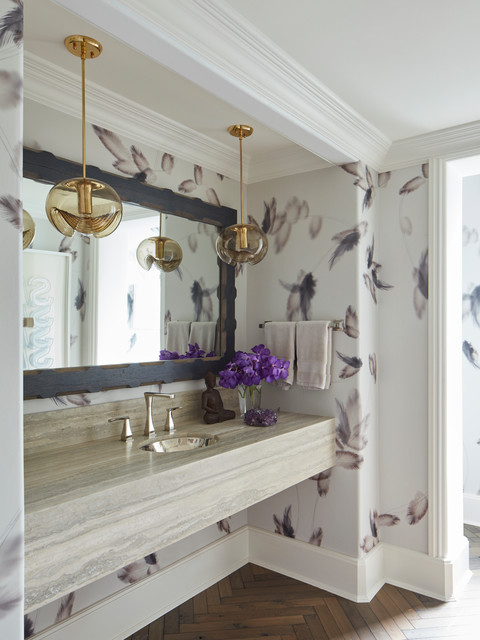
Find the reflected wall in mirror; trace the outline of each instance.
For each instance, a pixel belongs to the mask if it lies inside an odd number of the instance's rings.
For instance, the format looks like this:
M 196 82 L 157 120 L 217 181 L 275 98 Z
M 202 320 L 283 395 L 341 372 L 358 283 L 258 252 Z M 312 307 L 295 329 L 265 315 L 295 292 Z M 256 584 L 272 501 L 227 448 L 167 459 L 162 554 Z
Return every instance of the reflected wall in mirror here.
M 234 335 L 234 271 L 216 259 L 215 242 L 219 229 L 236 220 L 236 211 L 219 206 L 88 167 L 91 175 L 112 185 L 125 203 L 124 218 L 115 233 L 106 238 L 98 239 L 75 234 L 73 238 L 62 237 L 49 223 L 44 212 L 45 197 L 52 184 L 79 170 L 76 164 L 56 158 L 52 154 L 24 149 L 24 206 L 35 219 L 37 232 L 33 245 L 24 252 L 24 316 L 34 318 L 34 327 L 24 329 L 25 397 L 46 397 L 61 393 L 69 393 L 202 377 L 207 370 L 219 370 L 233 353 Z M 137 260 L 136 250 L 142 239 L 159 234 L 160 216 L 162 235 L 175 239 L 182 247 L 183 259 L 177 270 L 168 273 L 142 269 Z M 183 354 L 194 341 L 211 357 L 206 358 L 158 362 L 160 351 L 166 348 Z
M 182 354 L 188 350 L 188 345 L 197 343 L 203 352 L 221 355 L 216 333 L 219 314 L 219 270 L 214 246 L 218 231 L 215 225 L 201 223 L 130 204 L 125 204 L 122 222 L 114 234 L 102 239 L 76 234 L 71 238 L 61 236 L 45 217 L 44 204 L 50 185 L 23 178 L 24 205 L 34 218 L 37 230 L 36 236 L 30 248 L 24 252 L 24 317 L 33 318 L 34 327 L 24 329 L 24 369 L 98 365 L 158 360 L 161 350 L 167 349 L 167 331 L 171 342 L 173 329 L 179 323 L 189 329 L 182 342 L 177 340 L 174 345 Z M 138 245 L 146 238 L 159 235 L 160 215 L 162 219 L 162 234 L 176 240 L 183 249 L 182 264 L 170 274 L 154 269 L 146 271 L 138 264 L 136 253 Z

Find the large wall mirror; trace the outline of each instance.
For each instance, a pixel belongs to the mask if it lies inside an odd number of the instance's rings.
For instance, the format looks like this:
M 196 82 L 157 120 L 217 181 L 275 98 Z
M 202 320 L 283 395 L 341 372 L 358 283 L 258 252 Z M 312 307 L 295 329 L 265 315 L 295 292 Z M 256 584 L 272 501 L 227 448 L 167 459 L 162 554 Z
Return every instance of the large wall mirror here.
M 236 211 L 99 170 L 88 166 L 87 176 L 106 182 L 115 189 L 124 203 L 124 216 L 117 230 L 107 238 L 97 239 L 76 234 L 66 239 L 51 226 L 44 212 L 45 197 L 53 183 L 82 174 L 79 164 L 57 158 L 49 153 L 24 149 L 24 209 L 31 214 L 37 227 L 33 246 L 24 252 L 24 325 L 24 398 L 41 397 L 201 378 L 208 371 L 219 371 L 234 354 L 235 304 L 234 270 L 217 259 L 214 246 L 219 229 L 236 222 Z M 178 269 L 168 273 L 142 269 L 136 260 L 136 249 L 141 240 L 158 234 L 160 225 L 164 236 L 175 239 L 183 250 L 183 261 Z M 164 360 L 160 351 L 167 349 L 183 354 L 196 342 L 208 357 Z

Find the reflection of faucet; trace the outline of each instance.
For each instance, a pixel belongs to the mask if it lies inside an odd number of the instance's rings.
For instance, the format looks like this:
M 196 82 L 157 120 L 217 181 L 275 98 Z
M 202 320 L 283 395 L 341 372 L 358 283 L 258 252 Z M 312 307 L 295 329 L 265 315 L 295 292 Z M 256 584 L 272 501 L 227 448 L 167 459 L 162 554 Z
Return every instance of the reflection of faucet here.
M 176 396 L 172 393 L 164 393 L 146 392 L 144 393 L 146 404 L 146 421 L 144 431 L 144 437 L 150 437 L 151 435 L 155 435 L 155 431 L 153 423 L 152 414 L 152 402 L 154 397 L 174 398 Z
M 166 409 L 167 414 L 165 423 L 164 430 L 170 432 L 168 433 L 172 433 L 175 431 L 175 427 L 172 412 L 177 409 L 182 409 L 181 405 L 176 407 L 172 407 Z

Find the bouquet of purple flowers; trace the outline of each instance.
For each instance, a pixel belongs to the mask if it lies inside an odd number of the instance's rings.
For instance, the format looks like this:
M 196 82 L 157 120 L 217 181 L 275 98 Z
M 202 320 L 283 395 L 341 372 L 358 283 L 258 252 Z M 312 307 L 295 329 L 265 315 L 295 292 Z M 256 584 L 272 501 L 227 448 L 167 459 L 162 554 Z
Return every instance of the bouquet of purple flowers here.
M 252 398 L 262 380 L 270 383 L 278 380 L 287 378 L 289 369 L 290 362 L 272 355 L 269 349 L 262 344 L 253 347 L 251 353 L 241 351 L 237 351 L 234 358 L 226 365 L 225 369 L 219 372 L 219 384 L 225 388 L 238 388 L 240 397 L 245 397 L 246 390 L 249 389 Z
M 176 351 L 162 350 L 160 352 L 159 359 L 162 360 L 187 359 L 192 358 L 196 358 L 211 357 L 215 356 L 214 350 L 206 354 L 205 355 L 205 351 L 200 349 L 198 343 L 193 344 L 195 345 L 190 344 L 188 345 L 189 349 L 185 354 L 180 354 Z

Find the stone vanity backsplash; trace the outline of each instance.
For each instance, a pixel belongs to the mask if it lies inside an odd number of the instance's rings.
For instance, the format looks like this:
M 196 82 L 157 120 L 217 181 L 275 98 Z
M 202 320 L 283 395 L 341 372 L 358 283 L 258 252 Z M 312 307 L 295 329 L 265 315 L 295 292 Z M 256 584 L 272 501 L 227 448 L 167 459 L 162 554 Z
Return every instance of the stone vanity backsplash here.
M 106 439 L 121 434 L 122 426 L 121 422 L 108 423 L 109 419 L 129 415 L 133 434 L 142 437 L 146 416 L 146 405 L 144 397 L 85 406 L 68 408 L 38 413 L 26 414 L 24 418 L 24 451 L 26 455 L 49 448 L 64 447 L 84 442 Z M 166 416 L 166 408 L 174 406 L 182 406 L 175 413 L 175 422 L 180 426 L 186 421 L 198 420 L 199 424 L 203 424 L 203 413 L 201 407 L 201 391 L 197 390 L 175 392 L 175 398 L 153 398 L 153 420 L 156 431 L 160 433 L 163 429 Z M 237 391 L 222 389 L 221 394 L 225 407 L 232 409 L 239 415 Z

